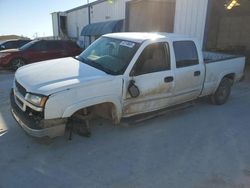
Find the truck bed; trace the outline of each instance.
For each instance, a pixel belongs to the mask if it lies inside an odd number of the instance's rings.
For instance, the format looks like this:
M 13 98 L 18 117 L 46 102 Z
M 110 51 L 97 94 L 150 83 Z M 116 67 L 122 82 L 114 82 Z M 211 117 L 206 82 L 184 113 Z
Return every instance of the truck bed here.
M 242 57 L 243 56 L 235 55 L 227 54 L 223 53 L 213 52 L 208 51 L 204 51 L 203 54 L 204 62 L 205 64 L 210 63 L 217 62 L 225 60 L 229 60 L 230 59 Z
M 225 54 L 221 53 L 211 52 L 203 52 L 205 68 L 206 70 L 204 86 L 202 93 L 202 96 L 209 95 L 215 92 L 220 82 L 225 75 L 232 75 L 234 78 L 234 82 L 235 82 L 239 81 L 242 77 L 244 72 L 245 62 L 245 57 L 241 56 Z

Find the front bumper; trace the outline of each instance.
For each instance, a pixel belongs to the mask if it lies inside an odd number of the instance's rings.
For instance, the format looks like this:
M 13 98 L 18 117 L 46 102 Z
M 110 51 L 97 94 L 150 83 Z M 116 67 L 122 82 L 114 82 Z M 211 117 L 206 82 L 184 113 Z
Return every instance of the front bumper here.
M 57 119 L 47 120 L 30 115 L 26 112 L 22 111 L 18 105 L 16 104 L 15 99 L 14 92 L 12 91 L 10 95 L 11 107 L 11 111 L 14 118 L 23 129 L 30 135 L 36 137 L 48 137 L 53 138 L 55 137 L 64 135 L 67 119 Z

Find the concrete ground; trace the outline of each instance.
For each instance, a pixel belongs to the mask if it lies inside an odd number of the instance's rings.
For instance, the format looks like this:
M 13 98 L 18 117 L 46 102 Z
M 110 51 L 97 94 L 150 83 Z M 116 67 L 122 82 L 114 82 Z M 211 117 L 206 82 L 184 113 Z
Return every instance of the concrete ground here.
M 214 106 L 203 101 L 190 108 L 174 112 L 128 127 L 115 127 L 106 122 L 94 126 L 92 138 L 86 138 L 74 135 L 72 141 L 68 141 L 66 136 L 50 141 L 37 140 L 27 135 L 23 131 L 13 119 L 10 113 L 8 94 L 12 84 L 13 74 L 1 72 L 0 77 L 0 188 L 15 188 L 22 187 L 29 188 L 59 187 L 57 188 L 80 187 L 94 188 L 99 187 L 127 188 L 131 187 L 140 188 L 158 188 L 162 187 L 177 188 L 250 188 L 250 79 L 249 78 L 233 87 L 232 94 L 227 104 L 220 106 Z

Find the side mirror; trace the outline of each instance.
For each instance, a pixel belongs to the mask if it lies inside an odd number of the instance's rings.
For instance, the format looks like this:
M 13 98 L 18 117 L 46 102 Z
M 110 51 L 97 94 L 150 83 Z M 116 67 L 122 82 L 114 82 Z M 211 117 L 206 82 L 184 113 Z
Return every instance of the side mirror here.
M 0 48 L 5 49 L 5 46 L 3 45 L 0 46 L 2 47 Z
M 140 92 L 138 88 L 135 84 L 135 81 L 133 80 L 131 80 L 128 87 L 128 91 L 131 97 L 134 98 L 138 97 L 140 94 Z

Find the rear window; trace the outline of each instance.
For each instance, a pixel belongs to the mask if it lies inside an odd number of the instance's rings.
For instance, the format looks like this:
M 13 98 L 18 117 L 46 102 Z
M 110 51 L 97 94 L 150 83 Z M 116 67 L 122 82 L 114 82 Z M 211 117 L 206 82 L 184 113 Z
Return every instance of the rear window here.
M 196 46 L 194 42 L 192 41 L 177 41 L 173 43 L 174 50 L 176 59 L 176 67 L 179 68 L 196 65 L 199 64 L 199 61 Z

